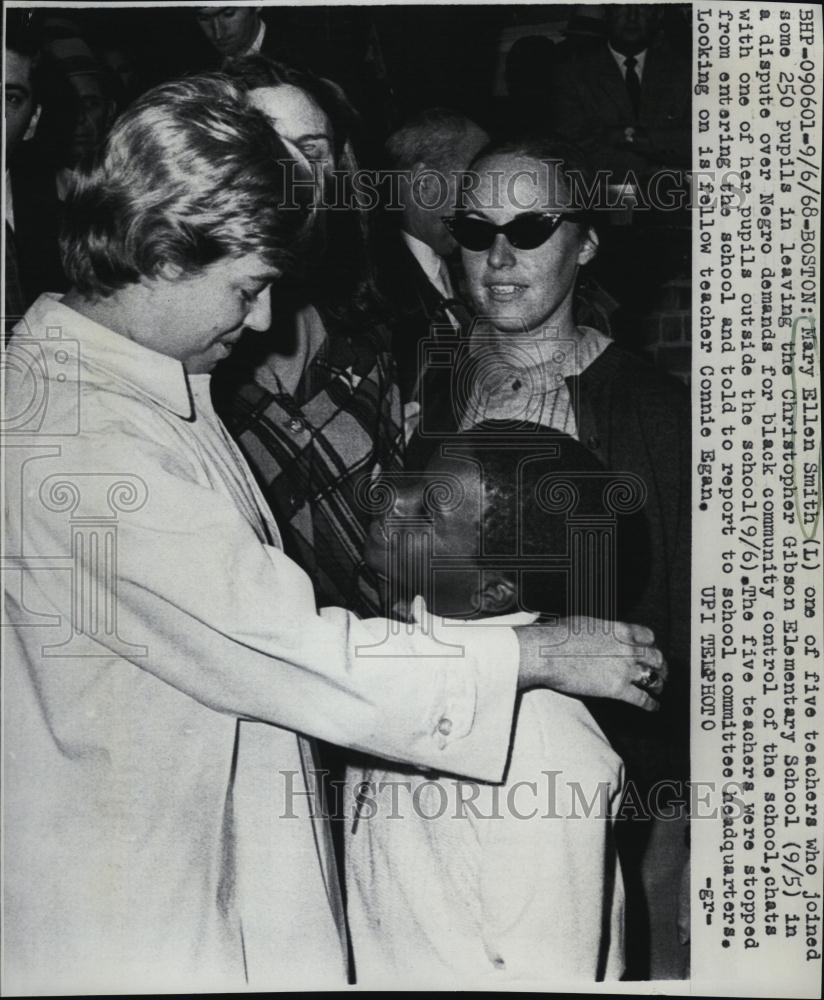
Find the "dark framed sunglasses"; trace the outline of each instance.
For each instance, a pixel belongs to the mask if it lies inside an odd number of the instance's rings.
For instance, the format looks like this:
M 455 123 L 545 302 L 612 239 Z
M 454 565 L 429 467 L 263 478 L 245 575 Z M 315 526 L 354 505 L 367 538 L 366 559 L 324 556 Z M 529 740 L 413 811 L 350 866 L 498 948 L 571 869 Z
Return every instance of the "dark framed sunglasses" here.
M 488 250 L 493 244 L 498 234 L 502 233 L 513 248 L 521 250 L 531 250 L 539 247 L 549 240 L 564 221 L 579 218 L 581 213 L 524 213 L 502 226 L 497 226 L 488 221 L 463 214 L 442 217 L 442 221 L 459 245 L 468 250 L 478 252 Z

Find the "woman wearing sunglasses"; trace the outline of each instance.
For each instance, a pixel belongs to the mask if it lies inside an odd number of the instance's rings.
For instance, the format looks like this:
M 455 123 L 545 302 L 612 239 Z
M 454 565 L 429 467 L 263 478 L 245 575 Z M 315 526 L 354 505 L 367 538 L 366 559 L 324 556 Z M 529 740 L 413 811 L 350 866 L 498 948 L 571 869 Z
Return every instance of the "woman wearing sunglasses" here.
M 471 361 L 478 373 L 462 423 L 466 427 L 485 419 L 512 419 L 534 421 L 574 434 L 574 422 L 568 393 L 561 388 L 564 378 L 581 370 L 580 359 L 593 360 L 611 344 L 607 336 L 589 327 L 576 327 L 574 307 L 575 287 L 579 269 L 596 255 L 599 240 L 587 214 L 577 210 L 555 147 L 545 150 L 553 156 L 533 156 L 515 147 L 491 145 L 481 152 L 470 168 L 479 184 L 455 214 L 442 220 L 461 247 L 468 292 L 478 317 Z
M 595 714 L 626 763 L 628 777 L 643 789 L 662 779 L 676 781 L 688 778 L 690 470 L 689 397 L 684 385 L 616 347 L 606 335 L 576 323 L 573 304 L 580 269 L 595 257 L 599 241 L 590 216 L 576 204 L 578 156 L 565 144 L 540 139 L 488 145 L 469 167 L 475 187 L 465 191 L 459 212 L 443 220 L 460 246 L 468 293 L 478 314 L 465 372 L 454 372 L 454 398 L 467 400 L 460 420 L 463 428 L 490 419 L 537 423 L 571 435 L 591 450 L 607 469 L 635 474 L 644 483 L 650 546 L 633 571 L 640 584 L 630 620 L 652 627 L 671 667 L 671 683 L 659 716 L 650 721 L 620 709 Z M 679 869 L 672 859 L 686 859 L 684 823 L 655 820 L 652 825 L 632 823 L 628 836 L 630 856 L 643 860 L 624 864 L 626 882 L 640 889 L 641 910 L 627 912 L 652 929 L 650 939 L 628 941 L 630 954 L 642 968 L 649 966 L 651 939 L 671 954 L 684 952 L 675 935 Z

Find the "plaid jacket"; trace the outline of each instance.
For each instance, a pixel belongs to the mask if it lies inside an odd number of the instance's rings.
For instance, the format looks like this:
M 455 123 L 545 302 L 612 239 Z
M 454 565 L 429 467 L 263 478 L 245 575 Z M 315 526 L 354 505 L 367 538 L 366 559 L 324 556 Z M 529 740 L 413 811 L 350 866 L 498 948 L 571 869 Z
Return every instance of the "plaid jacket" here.
M 392 356 L 378 336 L 336 332 L 329 335 L 303 373 L 294 395 L 272 392 L 249 379 L 217 399 L 221 415 L 251 465 L 281 530 L 285 550 L 312 578 L 318 606 L 343 606 L 366 618 L 380 614 L 380 599 L 375 578 L 362 561 L 366 534 L 372 516 L 358 499 L 357 488 L 363 477 L 401 468 L 403 443 L 400 395 Z

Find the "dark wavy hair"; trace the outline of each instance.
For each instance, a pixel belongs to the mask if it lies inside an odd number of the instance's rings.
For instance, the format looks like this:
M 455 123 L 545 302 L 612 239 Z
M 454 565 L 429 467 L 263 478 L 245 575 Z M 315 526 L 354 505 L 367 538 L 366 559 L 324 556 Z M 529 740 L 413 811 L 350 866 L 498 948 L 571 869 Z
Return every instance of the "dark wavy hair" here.
M 142 96 L 120 116 L 93 161 L 79 173 L 67 201 L 61 244 L 63 263 L 69 281 L 85 295 L 103 297 L 144 277 L 156 277 L 169 264 L 188 276 L 223 258 L 255 253 L 286 274 L 296 267 L 311 228 L 308 199 L 299 179 L 305 184 L 305 169 L 295 161 L 263 115 L 249 105 L 243 91 L 221 74 L 206 74 L 159 85 Z
M 309 265 L 295 292 L 347 327 L 361 328 L 365 322 L 386 319 L 387 307 L 376 287 L 373 253 L 374 229 L 369 206 L 364 200 L 358 184 L 352 182 L 359 168 L 354 148 L 354 136 L 358 128 L 359 117 L 339 85 L 312 73 L 258 54 L 229 61 L 223 70 L 245 91 L 289 85 L 301 89 L 316 103 L 329 122 L 335 161 L 334 179 L 325 192 L 327 204 L 331 206 L 324 214 L 324 226 L 317 231 L 325 236 L 325 245 L 309 258 Z
M 601 180 L 592 169 L 583 151 L 577 146 L 556 133 L 528 130 L 512 132 L 493 139 L 478 151 L 467 171 L 476 170 L 478 164 L 493 157 L 504 156 L 526 157 L 550 166 L 555 173 L 565 184 L 570 209 L 580 212 L 580 225 L 582 233 L 588 230 L 597 220 L 597 214 L 592 211 L 591 197 L 598 194 L 600 187 L 593 188 L 593 184 L 600 184 Z

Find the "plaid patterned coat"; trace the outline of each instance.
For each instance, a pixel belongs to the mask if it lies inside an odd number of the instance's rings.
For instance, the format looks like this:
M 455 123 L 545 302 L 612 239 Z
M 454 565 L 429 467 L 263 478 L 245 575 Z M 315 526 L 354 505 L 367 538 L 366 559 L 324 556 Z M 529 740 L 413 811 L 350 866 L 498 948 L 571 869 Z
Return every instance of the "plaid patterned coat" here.
M 402 468 L 402 432 L 401 403 L 394 362 L 380 329 L 361 333 L 337 329 L 328 336 L 305 369 L 294 393 L 269 391 L 251 379 L 238 383 L 218 400 L 219 412 L 253 469 L 280 528 L 285 550 L 312 578 L 318 606 L 342 606 L 366 618 L 380 614 L 380 599 L 375 578 L 362 561 L 366 534 L 372 516 L 359 501 L 356 488 L 363 477 Z M 335 325 L 324 315 L 327 332 Z

